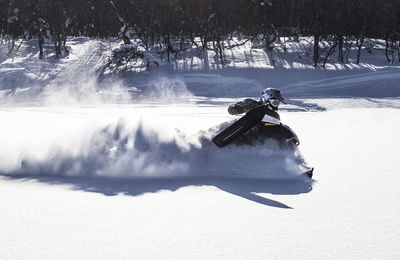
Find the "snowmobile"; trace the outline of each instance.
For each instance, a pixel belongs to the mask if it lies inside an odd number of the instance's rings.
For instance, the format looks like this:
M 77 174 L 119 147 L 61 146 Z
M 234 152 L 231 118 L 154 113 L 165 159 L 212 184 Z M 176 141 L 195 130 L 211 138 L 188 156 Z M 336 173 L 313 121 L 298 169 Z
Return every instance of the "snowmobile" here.
M 223 147 L 232 143 L 253 145 L 259 143 L 263 143 L 266 139 L 271 138 L 277 140 L 281 148 L 288 149 L 292 149 L 300 144 L 299 138 L 291 128 L 280 121 L 280 116 L 276 111 L 280 102 L 285 102 L 279 90 L 273 89 L 267 89 L 262 92 L 260 101 L 249 99 L 230 106 L 228 110 L 230 114 L 240 114 L 245 112 L 246 114 L 216 135 L 212 140 L 219 147 Z M 304 174 L 311 178 L 312 178 L 314 168 L 309 168 Z
M 266 138 L 272 138 L 278 140 L 281 147 L 285 147 L 289 148 L 300 145 L 300 143 L 298 138 L 294 131 L 288 126 L 282 123 L 276 115 L 270 112 L 266 105 L 260 105 L 246 113 L 244 116 L 222 131 L 213 138 L 213 142 L 219 147 L 223 147 L 235 141 L 239 143 L 246 143 L 251 144 L 254 140 L 261 141 Z

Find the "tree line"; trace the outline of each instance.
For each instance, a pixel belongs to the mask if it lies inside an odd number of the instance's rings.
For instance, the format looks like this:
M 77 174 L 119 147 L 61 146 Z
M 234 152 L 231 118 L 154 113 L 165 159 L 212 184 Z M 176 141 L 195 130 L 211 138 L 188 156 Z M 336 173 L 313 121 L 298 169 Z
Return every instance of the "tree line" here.
M 51 39 L 57 57 L 67 51 L 66 42 L 68 36 L 83 36 L 95 38 L 121 38 L 125 44 L 130 44 L 132 39 L 137 39 L 146 50 L 153 48 L 158 49 L 164 59 L 169 61 L 172 55 L 178 55 L 194 45 L 206 49 L 212 48 L 223 64 L 225 50 L 249 41 L 257 40 L 263 44 L 267 51 L 272 51 L 280 37 L 291 37 L 295 39 L 302 36 L 312 36 L 312 59 L 314 66 L 324 65 L 331 54 L 336 53 L 339 62 L 346 63 L 346 54 L 351 46 L 356 47 L 357 51 L 356 63 L 360 62 L 361 51 L 369 39 L 383 39 L 386 45 L 385 55 L 388 62 L 400 61 L 399 45 L 400 41 L 400 0 L 227 0 L 0 0 L 0 31 L 1 41 L 9 43 L 10 52 L 19 47 L 14 44 L 21 39 L 37 39 L 40 52 L 38 58 L 43 58 L 43 46 L 45 39 Z M 328 43 L 322 49 L 321 42 Z M 242 41 L 233 41 L 239 37 Z

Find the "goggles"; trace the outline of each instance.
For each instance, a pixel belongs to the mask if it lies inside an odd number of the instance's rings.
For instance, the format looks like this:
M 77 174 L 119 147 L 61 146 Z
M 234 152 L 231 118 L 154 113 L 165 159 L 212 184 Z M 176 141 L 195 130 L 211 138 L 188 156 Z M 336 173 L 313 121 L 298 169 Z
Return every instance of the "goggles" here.
M 280 101 L 276 99 L 270 99 L 269 102 L 273 107 L 278 107 L 280 103 Z

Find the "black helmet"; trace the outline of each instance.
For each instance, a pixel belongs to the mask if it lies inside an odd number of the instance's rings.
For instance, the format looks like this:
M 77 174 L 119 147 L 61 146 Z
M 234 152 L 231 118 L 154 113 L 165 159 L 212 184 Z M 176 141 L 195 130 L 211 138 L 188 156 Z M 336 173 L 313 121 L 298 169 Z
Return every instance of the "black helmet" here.
M 261 94 L 261 101 L 266 104 L 270 104 L 273 108 L 278 108 L 278 107 L 280 103 L 281 102 L 285 104 L 287 104 L 286 103 L 280 91 L 280 90 L 272 88 L 266 88 Z

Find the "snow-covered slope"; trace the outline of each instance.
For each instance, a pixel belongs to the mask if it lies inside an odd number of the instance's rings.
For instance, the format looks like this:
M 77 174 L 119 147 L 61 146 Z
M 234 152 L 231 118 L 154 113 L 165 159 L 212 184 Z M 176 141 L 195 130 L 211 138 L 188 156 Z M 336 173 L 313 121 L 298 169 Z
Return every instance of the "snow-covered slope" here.
M 274 53 L 267 53 L 261 48 L 248 44 L 228 50 L 225 57 L 227 63 L 223 67 L 217 64 L 214 57 L 215 53 L 211 51 L 202 54 L 194 51 L 168 64 L 160 62 L 161 67 L 149 72 L 142 72 L 142 67 L 128 66 L 128 71 L 123 78 L 111 74 L 108 66 L 113 50 L 117 49 L 119 43 L 115 41 L 90 40 L 85 38 L 74 38 L 68 41 L 70 53 L 59 60 L 53 58 L 51 43 L 45 45 L 45 59 L 39 60 L 35 40 L 29 41 L 21 46 L 20 51 L 8 57 L 3 50 L 6 46 L 0 46 L 0 103 L 28 102 L 36 104 L 56 104 L 97 103 L 97 104 L 126 102 L 131 98 L 144 100 L 152 96 L 157 97 L 179 93 L 179 98 L 193 95 L 202 97 L 239 98 L 246 96 L 258 96 L 261 89 L 267 86 L 283 89 L 289 98 L 304 97 L 396 97 L 400 96 L 398 84 L 400 69 L 399 64 L 385 64 L 382 46 L 378 44 L 373 53 L 363 52 L 363 63 L 359 64 L 352 63 L 355 50 L 350 51 L 349 64 L 328 63 L 327 69 L 311 67 L 309 58 L 301 57 L 308 49 L 305 39 L 299 43 L 286 43 L 286 53 L 278 50 Z M 276 59 L 275 67 L 270 66 L 271 59 Z M 204 67 L 204 59 L 208 61 L 209 67 Z M 192 65 L 180 67 L 182 62 Z M 164 92 L 167 88 L 169 93 Z
M 246 49 L 233 53 L 228 67 L 222 70 L 192 70 L 178 71 L 167 66 L 152 72 L 135 73 L 124 78 L 111 76 L 99 77 L 107 57 L 98 51 L 99 42 L 78 38 L 70 42 L 70 55 L 57 62 L 50 57 L 38 63 L 32 46 L 23 44 L 20 57 L 0 57 L 0 86 L 1 92 L 0 127 L 0 259 L 44 259 L 152 258 L 301 259 L 341 258 L 346 259 L 395 259 L 400 257 L 397 242 L 400 237 L 398 175 L 400 168 L 396 151 L 400 145 L 398 130 L 400 126 L 399 74 L 397 66 L 384 66 L 379 63 L 316 70 L 308 66 L 270 68 L 262 66 L 265 55 Z M 229 146 L 220 150 L 209 141 L 212 135 L 221 128 L 221 124 L 236 119 L 226 112 L 227 105 L 246 97 L 256 97 L 265 86 L 279 87 L 285 93 L 289 104 L 280 108 L 281 120 L 292 127 L 300 138 L 301 144 L 297 151 L 282 151 L 272 139 L 262 146 Z M 305 164 L 316 168 L 314 182 L 298 176 Z M 244 56 L 248 52 L 252 53 L 254 62 Z

